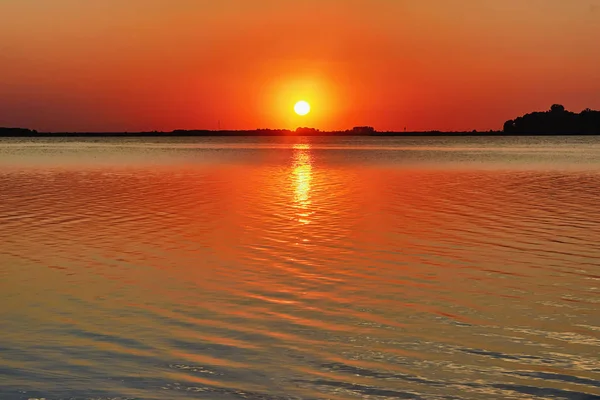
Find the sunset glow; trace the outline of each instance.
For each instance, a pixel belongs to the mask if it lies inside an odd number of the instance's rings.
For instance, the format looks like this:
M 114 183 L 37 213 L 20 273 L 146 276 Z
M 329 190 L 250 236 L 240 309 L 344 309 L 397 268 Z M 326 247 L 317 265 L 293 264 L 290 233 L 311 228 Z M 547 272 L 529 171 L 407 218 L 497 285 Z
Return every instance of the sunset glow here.
M 588 1 L 532 1 L 430 0 L 426 1 L 266 0 L 178 1 L 146 0 L 83 2 L 70 0 L 40 1 L 5 0 L 0 3 L 0 37 L 4 38 L 0 66 L 0 126 L 18 126 L 51 131 L 114 131 L 200 129 L 222 129 L 288 128 L 309 126 L 325 130 L 345 129 L 369 124 L 380 130 L 417 130 L 500 129 L 505 120 L 532 110 L 545 110 L 556 101 L 572 111 L 600 107 L 600 56 L 595 38 L 600 37 L 600 8 Z M 299 99 L 310 101 L 312 113 L 302 118 L 290 110 Z

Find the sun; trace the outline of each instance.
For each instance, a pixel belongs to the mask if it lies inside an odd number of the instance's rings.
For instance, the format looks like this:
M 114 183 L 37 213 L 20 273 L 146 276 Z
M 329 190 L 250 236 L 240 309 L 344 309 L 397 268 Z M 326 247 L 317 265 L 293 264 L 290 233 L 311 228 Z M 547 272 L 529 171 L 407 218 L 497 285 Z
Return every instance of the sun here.
M 309 103 L 305 101 L 300 101 L 295 104 L 294 109 L 297 115 L 304 116 L 310 113 L 311 109 L 311 107 Z

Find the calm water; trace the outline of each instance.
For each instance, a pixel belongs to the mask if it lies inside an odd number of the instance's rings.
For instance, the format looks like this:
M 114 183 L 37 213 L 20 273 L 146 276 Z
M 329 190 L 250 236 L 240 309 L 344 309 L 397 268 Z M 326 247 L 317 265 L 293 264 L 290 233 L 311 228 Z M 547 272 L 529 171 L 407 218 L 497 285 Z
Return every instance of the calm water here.
M 0 399 L 263 399 L 600 399 L 600 138 L 567 138 L 434 138 L 366 139 L 302 138 L 39 140 L 0 139 Z

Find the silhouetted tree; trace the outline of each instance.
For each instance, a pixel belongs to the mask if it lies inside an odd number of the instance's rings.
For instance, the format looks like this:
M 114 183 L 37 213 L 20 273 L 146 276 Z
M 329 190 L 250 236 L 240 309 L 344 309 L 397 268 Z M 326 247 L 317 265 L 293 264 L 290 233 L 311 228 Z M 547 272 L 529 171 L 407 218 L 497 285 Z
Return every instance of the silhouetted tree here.
M 509 120 L 505 122 L 504 125 L 503 131 L 506 133 L 510 133 L 514 132 L 515 128 L 515 121 L 513 120 Z
M 360 126 L 352 128 L 352 132 L 354 134 L 362 134 L 360 135 L 367 134 L 372 134 L 376 132 L 374 128 L 370 126 Z
M 504 133 L 531 134 L 600 134 L 600 112 L 586 109 L 579 114 L 567 111 L 562 105 L 554 104 L 548 112 L 535 112 L 524 115 L 513 120 L 506 121 L 504 125 Z
M 307 136 L 312 135 L 319 133 L 319 130 L 318 130 L 314 128 L 300 127 L 296 129 L 296 134 L 301 135 Z

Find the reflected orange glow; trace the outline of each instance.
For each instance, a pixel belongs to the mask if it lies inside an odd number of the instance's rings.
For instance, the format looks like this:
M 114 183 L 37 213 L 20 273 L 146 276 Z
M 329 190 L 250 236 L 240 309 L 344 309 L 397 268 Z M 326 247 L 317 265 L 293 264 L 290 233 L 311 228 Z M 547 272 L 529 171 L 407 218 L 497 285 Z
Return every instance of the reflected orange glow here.
M 221 151 L 220 160 L 208 164 L 209 149 L 193 163 L 174 150 L 169 163 L 156 167 L 130 162 L 110 167 L 85 163 L 52 169 L 45 166 L 24 168 L 18 173 L 0 173 L 3 200 L 0 205 L 0 312 L 11 319 L 2 332 L 3 347 L 34 350 L 37 343 L 48 343 L 47 353 L 69 348 L 64 368 L 79 364 L 105 375 L 129 376 L 139 370 L 150 379 L 182 382 L 180 386 L 234 387 L 247 393 L 257 392 L 254 381 L 245 380 L 243 371 L 256 370 L 261 378 L 282 367 L 282 353 L 291 362 L 282 374 L 314 377 L 324 373 L 344 380 L 343 371 L 324 371 L 304 362 L 308 359 L 353 364 L 351 371 L 384 368 L 400 375 L 407 369 L 396 360 L 455 358 L 452 362 L 478 366 L 476 371 L 460 370 L 474 379 L 480 376 L 479 366 L 488 363 L 490 377 L 501 368 L 541 369 L 538 359 L 551 356 L 556 374 L 592 374 L 571 365 L 595 366 L 593 322 L 597 308 L 593 301 L 598 255 L 591 246 L 600 234 L 600 221 L 594 212 L 600 175 L 594 173 L 535 171 L 481 171 L 341 162 L 316 139 L 284 138 L 272 150 L 254 149 L 255 157 L 243 158 L 249 151 Z M 2 365 L 16 371 L 47 366 L 10 356 Z M 579 313 L 580 327 L 566 329 L 561 309 Z M 381 385 L 380 375 L 347 378 L 366 387 Z M 456 372 L 427 365 L 440 381 L 447 375 L 455 383 Z M 584 226 L 566 206 L 590 216 Z M 394 389 L 407 384 L 405 379 L 386 381 Z M 449 351 L 465 347 L 461 354 L 440 353 L 440 345 Z M 573 361 L 567 368 L 559 364 L 570 354 Z M 348 354 L 364 354 L 370 357 L 348 360 Z M 157 359 L 166 367 L 147 367 Z M 320 394 L 308 393 L 298 398 L 318 398 Z M 140 388 L 140 398 L 153 397 Z M 536 356 L 518 360 L 523 353 Z
M 311 204 L 312 162 L 310 151 L 310 145 L 306 144 L 294 145 L 294 168 L 292 173 L 294 182 L 294 202 L 298 212 L 298 221 L 304 224 L 308 224 L 311 222 L 309 218 L 312 213 L 310 208 Z

